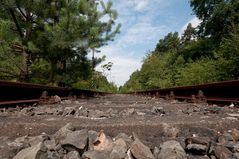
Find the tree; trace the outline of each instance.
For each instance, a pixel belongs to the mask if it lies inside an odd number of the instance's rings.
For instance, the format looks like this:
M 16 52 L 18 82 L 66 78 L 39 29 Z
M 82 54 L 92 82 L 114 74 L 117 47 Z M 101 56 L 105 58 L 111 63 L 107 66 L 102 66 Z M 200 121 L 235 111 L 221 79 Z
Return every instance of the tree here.
M 13 34 L 11 30 L 11 29 L 13 26 L 11 22 L 0 19 L 0 78 L 3 79 L 10 79 L 17 78 L 21 71 L 23 71 L 24 62 L 24 58 L 20 55 L 19 50 L 21 53 L 22 49 L 19 45 L 16 45 L 20 43 L 20 40 L 16 37 Z
M 177 83 L 178 86 L 182 86 L 199 84 L 213 82 L 218 81 L 218 77 L 219 71 L 216 66 L 217 62 L 208 58 L 203 58 L 194 62 L 192 61 L 187 63 L 186 66 L 178 70 L 177 79 L 176 83 Z
M 194 39 L 195 41 L 196 35 L 196 31 L 194 27 L 193 28 L 191 23 L 190 22 L 182 35 L 181 39 L 181 43 L 184 45 L 186 45 L 193 41 Z
M 58 22 L 53 25 L 49 25 L 45 26 L 45 30 L 49 33 L 38 36 L 40 38 L 35 42 L 37 46 L 40 44 L 39 48 L 42 48 L 40 54 L 44 58 L 51 63 L 51 72 L 50 81 L 54 81 L 54 71 L 55 73 L 57 63 L 61 63 L 62 67 L 62 70 L 66 70 L 66 63 L 80 54 L 84 54 L 84 52 L 88 52 L 93 49 L 93 53 L 96 48 L 100 47 L 108 42 L 106 41 L 112 40 L 115 35 L 119 32 L 120 25 L 117 26 L 115 30 L 112 30 L 113 25 L 116 18 L 116 11 L 111 8 L 113 2 L 108 2 L 106 6 L 103 2 L 99 3 L 103 6 L 103 11 L 99 11 L 97 5 L 99 4 L 94 1 L 90 1 L 84 0 L 82 1 L 71 1 L 64 4 L 59 15 L 60 19 Z M 94 67 L 104 59 L 98 59 L 92 58 L 92 67 Z M 101 18 L 105 16 L 110 16 L 109 21 L 105 22 L 101 22 Z M 77 16 L 80 12 L 83 16 Z M 111 15 L 114 13 L 115 16 Z
M 156 46 L 155 52 L 161 53 L 171 51 L 175 51 L 179 49 L 180 41 L 180 37 L 179 39 L 178 34 L 177 32 L 173 33 L 171 32 L 167 34 L 164 38 L 159 40 L 158 44 Z
M 238 79 L 239 77 L 239 71 L 238 73 L 239 67 L 239 26 L 238 28 L 237 26 L 238 30 L 236 33 L 232 33 L 229 37 L 223 39 L 222 44 L 221 42 L 220 48 L 218 52 L 218 66 L 219 66 L 221 71 L 220 80 L 225 80 Z
M 141 71 L 137 70 L 131 74 L 130 79 L 123 85 L 125 86 L 120 87 L 120 92 L 131 92 L 136 91 L 143 90 L 142 85 L 141 79 L 142 79 L 141 75 Z
M 57 1 L 53 0 L 25 1 L 21 0 L 4 0 L 0 2 L 0 17 L 2 20 L 10 23 L 12 27 L 10 31 L 15 39 L 19 39 L 19 45 L 23 48 L 22 55 L 23 59 L 25 59 L 25 67 L 20 71 L 19 80 L 27 80 L 32 77 L 36 70 L 43 67 L 30 67 L 34 62 L 39 63 L 49 62 L 49 82 L 60 82 L 57 80 L 65 80 L 61 77 L 72 75 L 73 69 L 83 70 L 81 68 L 91 67 L 91 62 L 86 57 L 90 50 L 101 47 L 114 38 L 118 32 L 119 34 L 120 24 L 116 25 L 115 21 L 117 17 L 117 12 L 112 9 L 112 4 L 111 0 L 106 3 L 100 0 L 99 2 L 94 0 L 70 0 L 66 1 L 62 0 Z M 104 59 L 98 58 L 100 59 L 93 59 L 94 67 Z M 75 81 L 80 76 L 86 77 L 85 73 L 74 73 L 77 75 L 73 81 Z M 86 69 L 82 71 L 89 75 L 91 74 L 91 70 Z M 101 19 L 106 16 L 108 20 L 104 21 Z M 35 68 L 35 70 L 29 70 L 29 68 Z M 30 77 L 29 73 L 33 73 Z M 101 10 L 99 5 L 101 5 Z
M 200 38 L 196 40 L 198 41 L 191 42 L 189 45 L 185 45 L 179 52 L 184 58 L 188 63 L 191 60 L 195 61 L 203 57 L 207 57 L 212 58 L 214 57 L 216 47 L 214 41 L 211 39 L 204 39 Z
M 192 0 L 190 1 L 191 7 L 192 7 L 194 12 L 200 20 L 202 20 L 201 24 L 199 26 L 199 32 L 200 36 L 205 37 L 211 36 L 215 41 L 216 40 L 218 44 L 221 42 L 222 38 L 228 35 L 236 29 L 236 25 L 238 25 L 239 21 L 239 15 L 238 11 L 239 9 L 239 4 L 238 0 Z
M 37 1 L 31 1 L 17 0 L 19 1 L 11 0 L 4 0 L 0 2 L 0 18 L 7 21 L 11 22 L 11 25 L 12 35 L 17 37 L 20 41 L 19 46 L 20 44 L 22 48 L 24 48 L 21 53 L 23 59 L 25 59 L 24 65 L 22 66 L 18 80 L 24 80 L 28 81 L 29 71 L 29 67 L 31 63 L 31 57 L 32 53 L 31 42 L 35 35 L 34 33 L 38 30 L 40 30 L 41 26 L 45 22 L 43 18 L 50 9 L 48 8 L 51 6 L 51 2 L 54 0 L 50 1 L 45 0 Z M 45 10 L 41 9 L 45 7 Z

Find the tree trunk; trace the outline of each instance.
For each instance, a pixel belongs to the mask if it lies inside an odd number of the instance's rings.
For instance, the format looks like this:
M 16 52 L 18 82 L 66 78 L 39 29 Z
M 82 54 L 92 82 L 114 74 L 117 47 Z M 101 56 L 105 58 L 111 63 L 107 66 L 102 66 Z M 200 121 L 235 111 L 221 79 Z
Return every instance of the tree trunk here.
M 31 64 L 31 54 L 29 53 L 24 53 L 26 52 L 22 53 L 23 55 L 23 57 L 25 65 L 23 66 L 22 67 L 22 71 L 21 69 L 18 79 L 17 77 L 17 81 L 22 82 L 28 82 L 30 81 L 29 74 L 29 68 Z
M 93 47 L 92 52 L 92 72 L 94 72 L 95 64 L 95 54 L 94 56 L 95 52 L 95 49 Z
M 52 61 L 50 61 L 50 72 L 49 81 L 52 82 L 54 81 L 54 73 L 56 65 L 56 63 Z

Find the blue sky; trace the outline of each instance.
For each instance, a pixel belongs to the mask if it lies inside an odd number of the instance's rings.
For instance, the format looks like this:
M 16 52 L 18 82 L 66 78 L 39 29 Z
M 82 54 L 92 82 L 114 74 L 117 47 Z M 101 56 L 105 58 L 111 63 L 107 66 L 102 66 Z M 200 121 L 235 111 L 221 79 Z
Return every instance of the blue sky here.
M 113 7 L 117 10 L 119 15 L 117 21 L 117 22 L 122 24 L 121 33 L 116 36 L 115 40 L 107 45 L 102 47 L 99 56 L 106 55 L 106 59 L 105 63 L 109 62 L 113 62 L 113 66 L 110 72 L 103 71 L 103 72 L 107 77 L 109 81 L 113 81 L 118 86 L 122 85 L 128 80 L 130 75 L 136 70 L 141 68 L 142 61 L 148 51 L 154 49 L 159 39 L 163 38 L 167 33 L 176 31 L 182 33 L 190 21 L 194 27 L 198 25 L 199 21 L 192 13 L 188 0 L 113 0 Z M 96 69 L 102 71 L 100 66 Z

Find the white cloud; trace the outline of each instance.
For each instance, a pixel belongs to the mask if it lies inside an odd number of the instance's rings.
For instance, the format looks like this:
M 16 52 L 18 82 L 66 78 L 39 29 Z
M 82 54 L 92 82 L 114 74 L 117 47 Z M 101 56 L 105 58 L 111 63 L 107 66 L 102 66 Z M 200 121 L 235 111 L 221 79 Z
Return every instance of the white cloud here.
M 155 11 L 155 9 L 159 9 L 166 8 L 164 7 L 170 3 L 168 2 L 172 0 L 120 0 L 123 1 L 127 1 L 129 6 L 131 5 L 131 8 L 133 5 L 134 10 L 137 11 L 141 12 L 150 11 Z
M 132 26 L 127 30 L 126 35 L 122 37 L 121 42 L 123 43 L 127 43 L 128 45 L 141 44 L 146 44 L 150 42 L 152 42 L 152 40 L 156 40 L 159 39 L 160 36 L 167 31 L 167 27 L 165 26 L 156 26 L 152 24 L 154 23 L 143 23 L 139 22 Z
M 110 80 L 108 81 L 114 81 L 117 85 L 118 86 L 122 85 L 128 80 L 130 75 L 136 70 L 140 68 L 141 64 L 139 61 L 140 60 L 132 59 L 134 58 L 122 57 L 119 56 L 109 60 L 113 62 L 113 64 L 114 64 L 112 69 L 107 78 Z
M 119 1 L 121 5 L 118 7 L 121 7 L 121 9 L 126 8 L 124 9 L 129 8 L 134 9 L 136 11 L 140 11 L 145 10 L 150 3 L 149 4 L 149 0 L 119 0 Z
M 96 69 L 100 71 L 105 73 L 103 74 L 106 75 L 109 81 L 113 81 L 117 86 L 121 86 L 122 85 L 128 80 L 130 75 L 136 70 L 140 68 L 141 64 L 140 59 L 133 58 L 130 54 L 123 54 L 121 53 L 125 50 L 119 45 L 115 45 L 113 46 L 106 46 L 101 49 L 101 52 L 105 54 L 107 58 L 106 59 L 106 60 L 102 65 L 109 62 L 112 62 L 113 64 L 112 70 L 109 72 L 102 70 L 102 69 L 99 65 Z
M 149 3 L 149 1 L 147 0 L 140 0 L 142 1 L 137 1 L 136 3 L 135 10 L 140 11 L 145 9 Z
M 114 0 L 114 5 L 113 7 L 118 11 L 119 15 L 119 22 L 122 23 L 123 27 L 127 27 L 126 28 L 130 25 L 135 23 L 135 21 L 137 21 L 141 19 L 143 17 L 145 17 L 145 19 L 149 19 L 153 18 L 162 13 L 165 12 L 166 7 L 175 0 Z M 136 14 L 138 13 L 144 14 L 142 15 L 140 15 L 140 19 Z

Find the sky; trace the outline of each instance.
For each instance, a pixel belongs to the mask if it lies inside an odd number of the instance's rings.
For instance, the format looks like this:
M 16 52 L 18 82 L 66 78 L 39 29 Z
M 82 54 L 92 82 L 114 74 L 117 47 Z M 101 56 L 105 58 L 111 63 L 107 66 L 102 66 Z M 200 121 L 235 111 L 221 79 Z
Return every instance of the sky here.
M 109 81 L 114 82 L 117 86 L 121 86 L 129 79 L 131 74 L 138 69 L 140 69 L 142 64 L 142 60 L 150 50 L 154 50 L 158 41 L 170 32 L 179 32 L 180 34 L 185 30 L 188 23 L 192 23 L 193 26 L 197 26 L 200 21 L 193 14 L 189 4 L 188 0 L 113 0 L 113 8 L 118 11 L 118 16 L 117 23 L 121 23 L 122 27 L 119 35 L 118 33 L 113 42 L 109 42 L 108 45 L 103 46 L 100 50 L 101 51 L 98 56 L 106 55 L 106 61 L 102 64 L 110 62 L 114 63 L 110 72 L 104 70 L 98 65 L 97 70 L 101 71 L 106 76 Z

